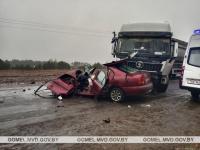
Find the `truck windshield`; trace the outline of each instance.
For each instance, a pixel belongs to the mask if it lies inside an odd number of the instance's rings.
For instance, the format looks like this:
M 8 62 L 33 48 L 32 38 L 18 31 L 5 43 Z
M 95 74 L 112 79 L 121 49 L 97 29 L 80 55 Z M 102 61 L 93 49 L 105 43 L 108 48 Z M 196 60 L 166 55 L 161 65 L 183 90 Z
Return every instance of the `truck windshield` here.
M 163 56 L 170 55 L 170 39 L 168 38 L 155 38 L 141 37 L 137 38 L 139 37 L 135 38 L 119 38 L 118 45 L 119 54 L 120 52 L 124 52 L 133 53 L 134 51 L 138 51 L 138 53 L 148 53 L 152 55 L 158 55 Z
M 200 48 L 196 48 L 194 49 L 190 49 L 190 52 L 188 62 L 189 64 L 195 66 L 200 67 L 200 58 L 199 60 L 200 56 Z

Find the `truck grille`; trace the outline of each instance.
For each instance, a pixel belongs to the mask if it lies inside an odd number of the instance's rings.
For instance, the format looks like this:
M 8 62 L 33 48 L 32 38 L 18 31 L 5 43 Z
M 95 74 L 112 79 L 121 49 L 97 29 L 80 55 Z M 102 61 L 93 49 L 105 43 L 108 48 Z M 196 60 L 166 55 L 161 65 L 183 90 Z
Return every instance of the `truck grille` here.
M 152 63 L 147 62 L 143 62 L 143 67 L 141 68 L 136 67 L 136 62 L 134 61 L 130 61 L 129 63 L 128 61 L 128 66 L 141 70 L 154 71 L 160 72 L 161 68 L 162 68 L 162 64 Z

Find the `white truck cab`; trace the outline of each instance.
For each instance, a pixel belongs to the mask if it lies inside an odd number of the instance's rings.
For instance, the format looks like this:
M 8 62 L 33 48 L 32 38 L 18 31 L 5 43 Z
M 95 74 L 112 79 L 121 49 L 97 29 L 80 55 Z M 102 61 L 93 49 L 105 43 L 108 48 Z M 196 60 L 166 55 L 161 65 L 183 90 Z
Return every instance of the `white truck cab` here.
M 195 30 L 189 41 L 187 49 L 185 53 L 182 69 L 182 75 L 180 79 L 180 88 L 189 90 L 191 93 L 193 101 L 194 100 L 199 100 L 200 88 L 200 29 L 196 30 Z

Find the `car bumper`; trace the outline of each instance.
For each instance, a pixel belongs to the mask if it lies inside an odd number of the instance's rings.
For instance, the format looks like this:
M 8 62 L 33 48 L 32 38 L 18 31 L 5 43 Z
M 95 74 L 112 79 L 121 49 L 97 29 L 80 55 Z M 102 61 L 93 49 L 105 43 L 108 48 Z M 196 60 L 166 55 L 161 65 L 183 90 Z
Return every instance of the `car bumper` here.
M 142 95 L 150 93 L 153 89 L 153 85 L 154 84 L 151 83 L 141 86 L 128 87 L 124 87 L 123 89 L 127 96 L 128 95 Z
M 200 92 L 200 88 L 191 87 L 187 86 L 184 86 L 180 85 L 180 88 L 185 90 L 192 91 L 196 91 Z

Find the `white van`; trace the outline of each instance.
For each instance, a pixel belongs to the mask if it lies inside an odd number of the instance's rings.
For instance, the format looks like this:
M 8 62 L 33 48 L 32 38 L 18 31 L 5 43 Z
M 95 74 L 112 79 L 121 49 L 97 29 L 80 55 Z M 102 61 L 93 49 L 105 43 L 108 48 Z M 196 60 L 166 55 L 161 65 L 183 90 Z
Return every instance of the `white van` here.
M 195 100 L 199 100 L 200 88 L 200 28 L 199 30 L 195 30 L 193 35 L 191 36 L 184 58 L 182 69 L 182 75 L 180 81 L 180 86 L 182 89 L 186 89 L 190 91 L 192 96 L 192 99 Z

